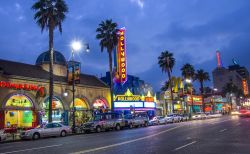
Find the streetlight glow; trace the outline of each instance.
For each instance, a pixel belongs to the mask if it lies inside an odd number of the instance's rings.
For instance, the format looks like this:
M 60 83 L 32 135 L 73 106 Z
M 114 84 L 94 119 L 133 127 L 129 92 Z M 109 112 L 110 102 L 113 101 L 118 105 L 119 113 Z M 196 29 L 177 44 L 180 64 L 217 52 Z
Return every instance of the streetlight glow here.
M 188 83 L 192 83 L 192 80 L 190 79 L 186 79 L 184 80 Z
M 73 41 L 71 44 L 72 49 L 75 51 L 79 51 L 82 47 L 81 42 L 79 41 Z

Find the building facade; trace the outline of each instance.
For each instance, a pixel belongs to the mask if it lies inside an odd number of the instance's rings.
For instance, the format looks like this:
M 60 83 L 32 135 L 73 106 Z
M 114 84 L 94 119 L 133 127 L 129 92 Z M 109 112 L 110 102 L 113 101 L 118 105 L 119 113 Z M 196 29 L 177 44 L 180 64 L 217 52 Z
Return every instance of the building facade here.
M 114 93 L 117 94 L 124 94 L 127 90 L 128 88 L 133 94 L 140 95 L 146 95 L 149 90 L 152 95 L 153 93 L 153 89 L 151 85 L 142 80 L 138 77 L 132 75 L 128 75 L 127 80 L 124 84 L 114 84 Z M 102 81 L 109 85 L 110 85 L 110 73 L 108 72 L 106 72 L 106 76 L 100 78 Z
M 224 87 L 225 87 L 227 83 L 232 83 L 238 87 L 239 90 L 240 88 L 243 92 L 242 81 L 243 79 L 241 75 L 235 70 L 231 70 L 224 67 L 216 67 L 218 68 L 214 69 L 212 73 L 213 77 L 213 82 L 214 88 L 215 88 L 219 91 L 217 92 L 222 92 L 223 88 Z
M 35 127 L 40 124 L 48 122 L 49 98 L 49 52 L 43 52 L 37 59 L 35 65 L 26 64 L 22 63 L 4 60 L 0 60 L 0 128 L 11 127 Z M 80 83 L 75 85 L 75 110 L 76 124 L 80 124 L 88 120 L 92 115 L 93 111 L 103 108 L 110 109 L 110 96 L 109 87 L 95 76 L 84 74 L 80 74 Z M 73 102 L 72 85 L 68 84 L 67 73 L 67 63 L 63 55 L 59 51 L 54 51 L 54 96 L 52 106 L 52 117 L 53 121 L 62 122 L 67 125 L 72 124 L 72 116 Z

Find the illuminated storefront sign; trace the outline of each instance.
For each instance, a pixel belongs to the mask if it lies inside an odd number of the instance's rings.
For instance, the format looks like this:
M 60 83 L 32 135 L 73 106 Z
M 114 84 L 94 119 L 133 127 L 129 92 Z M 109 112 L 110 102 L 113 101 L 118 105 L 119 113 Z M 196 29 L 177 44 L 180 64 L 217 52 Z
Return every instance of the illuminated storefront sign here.
M 154 102 L 154 97 L 145 97 L 145 102 Z
M 147 108 L 156 108 L 156 103 L 154 102 L 144 102 L 144 107 Z
M 13 82 L 0 81 L 0 87 L 3 88 L 15 89 L 24 90 L 31 91 L 35 91 L 39 90 L 39 87 L 35 85 L 29 84 L 11 83 Z
M 129 108 L 131 106 L 136 108 L 140 107 L 141 109 L 143 106 L 143 102 L 114 102 L 114 107 L 117 108 Z
M 119 38 L 118 37 L 117 53 L 117 71 L 119 78 L 119 82 L 121 83 L 125 83 L 127 80 L 127 68 L 126 64 L 127 66 L 126 59 L 126 47 L 125 32 L 125 28 L 122 28 L 118 30 Z
M 242 83 L 242 84 L 244 95 L 248 95 L 249 91 L 248 90 L 248 84 L 245 78 L 244 80 L 243 78 Z
M 188 105 L 192 105 L 192 98 L 193 100 L 193 104 L 196 105 L 202 105 L 202 96 L 198 96 L 194 95 L 191 97 L 191 95 L 188 95 L 187 98 Z
M 120 95 L 116 96 L 116 101 L 141 101 L 141 97 L 139 96 L 123 96 L 121 95 L 119 96 Z
M 5 106 L 6 108 L 13 107 L 18 107 L 29 108 L 33 107 L 33 105 L 30 99 L 26 96 L 22 94 L 14 94 L 16 95 L 12 95 L 7 101 Z

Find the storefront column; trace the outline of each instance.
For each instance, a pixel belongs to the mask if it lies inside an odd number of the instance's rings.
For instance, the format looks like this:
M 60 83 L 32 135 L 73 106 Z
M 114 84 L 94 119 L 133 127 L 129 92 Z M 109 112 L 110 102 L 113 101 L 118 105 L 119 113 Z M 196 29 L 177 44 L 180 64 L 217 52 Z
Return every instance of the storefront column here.
M 3 110 L 0 110 L 0 129 L 3 129 L 4 127 L 4 123 L 5 115 Z

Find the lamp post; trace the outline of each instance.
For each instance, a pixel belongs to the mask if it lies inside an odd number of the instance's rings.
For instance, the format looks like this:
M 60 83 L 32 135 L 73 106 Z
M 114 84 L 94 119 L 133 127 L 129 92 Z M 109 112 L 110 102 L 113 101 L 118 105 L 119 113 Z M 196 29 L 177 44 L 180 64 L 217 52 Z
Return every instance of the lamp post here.
M 194 104 L 193 99 L 193 93 L 192 80 L 190 79 L 185 79 L 185 82 L 190 84 L 191 88 L 191 98 L 192 108 L 192 112 L 190 112 L 191 115 L 194 111 L 194 109 L 193 102 Z
M 213 109 L 212 107 L 213 113 L 215 113 L 216 103 L 215 105 L 216 102 L 214 100 L 215 96 L 214 98 L 214 93 L 215 95 L 218 90 L 217 88 L 213 88 L 212 91 L 212 97 Z
M 75 67 L 74 56 L 74 52 L 80 51 L 82 47 L 82 46 L 81 42 L 77 41 L 73 41 L 71 44 L 72 52 L 72 58 L 71 56 L 72 60 L 71 58 L 72 64 L 72 93 L 73 107 L 72 114 L 73 112 L 73 117 L 72 117 L 73 119 L 72 132 L 75 133 Z M 90 48 L 89 50 L 89 46 L 88 44 L 84 44 L 86 45 L 86 51 L 89 52 Z

